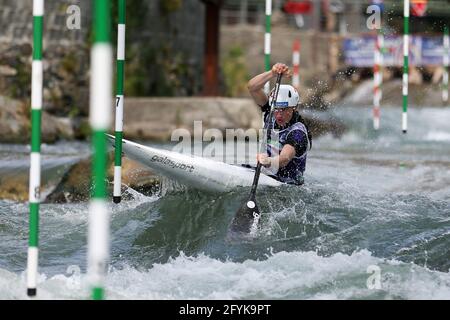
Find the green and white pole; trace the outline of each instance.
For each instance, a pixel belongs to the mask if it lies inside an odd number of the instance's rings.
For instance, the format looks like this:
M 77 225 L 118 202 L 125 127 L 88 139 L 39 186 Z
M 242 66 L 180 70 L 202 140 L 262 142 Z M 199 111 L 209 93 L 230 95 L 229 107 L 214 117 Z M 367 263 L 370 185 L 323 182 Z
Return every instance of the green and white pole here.
M 91 52 L 90 111 L 90 123 L 92 130 L 93 157 L 92 161 L 93 193 L 89 208 L 88 245 L 88 274 L 94 300 L 101 300 L 104 296 L 103 284 L 109 257 L 109 215 L 107 203 L 106 179 L 107 161 L 106 133 L 111 123 L 112 103 L 112 66 L 113 56 L 110 38 L 110 0 L 94 0 L 94 42 Z
M 40 189 L 41 175 L 41 157 L 40 153 L 41 143 L 41 114 L 43 98 L 43 68 L 42 61 L 44 0 L 33 0 L 33 50 L 32 73 L 31 112 L 31 143 L 30 166 L 29 189 L 29 204 L 30 208 L 29 229 L 29 242 L 27 262 L 27 296 L 35 296 L 37 292 L 38 258 L 39 220 Z
M 123 121 L 124 95 L 124 75 L 125 53 L 125 42 L 126 0 L 118 0 L 119 16 L 118 27 L 117 50 L 117 86 L 115 122 L 115 158 L 114 177 L 113 200 L 114 203 L 120 203 L 121 199 L 121 180 L 122 158 Z
M 402 125 L 402 129 L 403 133 L 407 133 L 407 120 L 408 98 L 409 72 L 409 27 L 410 5 L 410 0 L 404 0 L 404 30 L 403 43 L 404 55 L 403 78 L 403 102 Z
M 442 97 L 444 105 L 448 105 L 449 93 L 449 78 L 450 50 L 450 46 L 449 27 L 446 25 L 444 29 L 443 47 L 444 47 L 443 63 L 444 65 L 443 82 L 443 86 Z
M 265 65 L 265 70 L 267 73 L 267 71 L 271 70 L 270 60 L 271 50 L 271 26 L 272 4 L 272 0 L 266 0 L 265 9 L 266 17 L 265 21 L 266 23 L 264 43 Z M 264 87 L 264 91 L 268 94 L 270 90 L 270 82 L 267 82 Z

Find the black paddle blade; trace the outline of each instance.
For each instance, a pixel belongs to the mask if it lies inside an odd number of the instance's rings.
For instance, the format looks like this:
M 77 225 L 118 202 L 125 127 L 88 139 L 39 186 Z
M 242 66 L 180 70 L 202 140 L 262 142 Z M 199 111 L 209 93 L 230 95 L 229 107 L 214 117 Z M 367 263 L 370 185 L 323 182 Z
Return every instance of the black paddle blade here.
M 260 216 L 260 212 L 258 207 L 254 198 L 245 202 L 240 208 L 236 214 L 232 222 L 229 231 L 229 235 L 231 232 L 231 237 L 234 238 L 234 236 L 250 236 L 256 233 Z

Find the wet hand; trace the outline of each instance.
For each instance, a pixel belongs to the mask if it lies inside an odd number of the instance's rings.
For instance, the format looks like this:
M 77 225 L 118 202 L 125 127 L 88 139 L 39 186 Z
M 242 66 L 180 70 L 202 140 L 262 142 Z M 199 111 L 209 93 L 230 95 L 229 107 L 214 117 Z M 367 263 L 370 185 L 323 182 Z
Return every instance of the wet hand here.
M 267 167 L 267 168 L 271 166 L 271 161 L 269 157 L 265 154 L 257 154 L 257 160 L 262 166 Z
M 283 74 L 285 76 L 289 78 L 291 75 L 291 73 L 288 66 L 286 64 L 280 63 L 275 63 L 277 64 L 273 65 L 272 70 L 271 70 L 273 75 L 275 76 L 279 74 Z

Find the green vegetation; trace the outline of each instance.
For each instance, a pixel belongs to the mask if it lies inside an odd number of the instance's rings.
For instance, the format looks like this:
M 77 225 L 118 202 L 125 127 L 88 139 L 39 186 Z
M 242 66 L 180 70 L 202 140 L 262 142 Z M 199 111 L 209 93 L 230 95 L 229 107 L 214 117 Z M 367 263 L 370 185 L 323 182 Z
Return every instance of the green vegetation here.
M 166 25 L 165 30 L 167 34 L 164 38 L 153 38 L 150 42 L 147 37 L 142 37 L 142 33 L 147 31 L 142 27 L 147 25 L 150 4 L 143 1 L 127 1 L 127 18 L 126 22 L 127 38 L 124 85 L 125 94 L 129 96 L 164 96 L 191 95 L 195 93 L 197 89 L 193 67 L 189 62 L 190 58 L 186 53 L 177 48 L 171 39 L 175 37 L 178 31 L 171 22 L 170 14 L 182 8 L 183 0 L 160 0 L 157 5 L 163 16 L 162 22 Z M 117 2 L 113 1 L 112 15 L 116 19 L 112 28 L 115 39 L 117 35 Z
M 76 53 L 73 51 L 69 51 L 71 52 L 66 53 L 62 59 L 61 62 L 61 66 L 63 70 L 69 74 L 73 75 L 77 70 L 78 61 Z
M 243 95 L 247 90 L 247 83 L 250 78 L 245 62 L 243 49 L 238 46 L 234 46 L 227 52 L 221 62 L 222 71 L 226 88 L 226 96 L 235 97 Z
M 30 83 L 31 75 L 31 65 L 23 63 L 17 59 L 16 63 L 15 63 L 14 67 L 17 73 L 15 77 L 14 76 L 14 81 L 9 81 L 9 87 L 6 93 L 6 95 L 12 98 L 19 99 L 23 99 L 21 98 L 28 97 L 31 93 L 31 81 Z
M 144 96 L 148 95 L 157 96 L 168 96 L 192 94 L 192 91 L 185 91 L 192 86 L 193 78 L 193 69 L 186 63 L 187 59 L 182 52 L 176 52 L 171 46 L 166 45 L 157 49 L 152 45 L 147 44 L 130 47 L 127 52 L 128 56 L 126 67 L 126 72 L 124 84 L 126 94 L 132 96 Z M 190 86 L 186 83 L 191 80 Z
M 180 9 L 182 5 L 182 0 L 160 0 L 160 7 L 163 13 L 165 14 L 169 14 Z
M 92 129 L 89 123 L 88 119 L 84 119 L 80 121 L 76 127 L 76 129 L 75 138 L 81 140 L 89 139 L 92 135 Z

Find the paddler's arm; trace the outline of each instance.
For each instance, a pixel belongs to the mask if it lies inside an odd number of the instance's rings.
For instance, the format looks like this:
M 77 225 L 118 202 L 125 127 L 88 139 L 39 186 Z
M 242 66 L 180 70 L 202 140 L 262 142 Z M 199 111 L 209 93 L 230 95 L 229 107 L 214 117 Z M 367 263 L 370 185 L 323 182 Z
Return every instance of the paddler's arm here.
M 255 102 L 260 106 L 264 106 L 267 102 L 268 98 L 263 89 L 265 84 L 269 81 L 277 76 L 277 74 L 281 73 L 288 77 L 290 76 L 289 70 L 288 66 L 282 63 L 276 63 L 271 70 L 260 74 L 251 79 L 248 83 L 248 89 Z
M 267 168 L 272 168 L 276 169 L 284 167 L 293 159 L 296 153 L 296 151 L 294 147 L 290 145 L 286 144 L 282 149 L 279 155 L 275 157 L 269 157 L 265 154 L 259 154 L 257 155 L 257 159 L 261 164 L 262 165 Z

